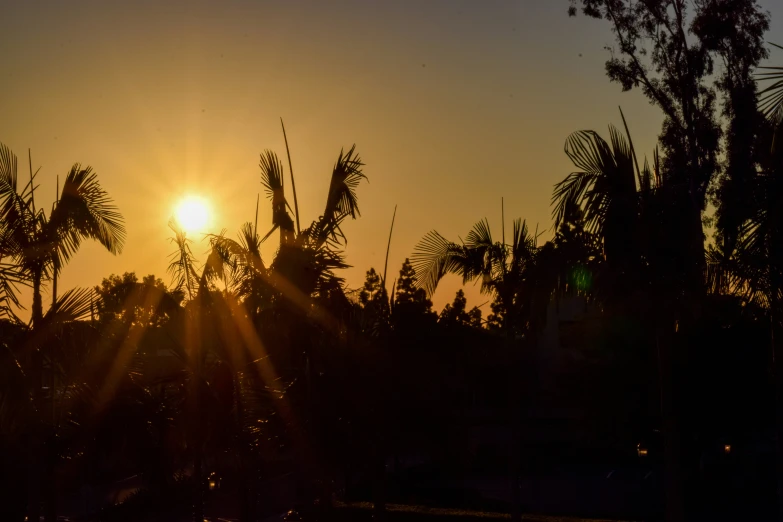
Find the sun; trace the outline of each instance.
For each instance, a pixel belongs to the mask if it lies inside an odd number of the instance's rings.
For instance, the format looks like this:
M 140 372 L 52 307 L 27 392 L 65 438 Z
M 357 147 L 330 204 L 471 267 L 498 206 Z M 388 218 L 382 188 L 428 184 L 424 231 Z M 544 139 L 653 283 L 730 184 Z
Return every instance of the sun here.
M 208 224 L 210 213 L 209 203 L 202 198 L 195 196 L 188 196 L 180 201 L 177 205 L 175 211 L 175 216 L 177 221 L 184 231 L 193 233 L 204 232 Z

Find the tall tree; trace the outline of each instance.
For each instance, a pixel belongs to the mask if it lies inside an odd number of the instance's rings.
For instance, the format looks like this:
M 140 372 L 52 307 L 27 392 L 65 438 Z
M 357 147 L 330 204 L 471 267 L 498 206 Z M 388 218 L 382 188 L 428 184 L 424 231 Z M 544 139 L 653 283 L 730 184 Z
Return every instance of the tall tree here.
M 760 11 L 755 1 L 741 0 L 712 0 L 704 2 L 692 21 L 692 31 L 721 65 L 715 85 L 718 93 L 722 96 L 721 114 L 723 118 L 725 155 L 714 186 L 716 213 L 717 240 L 723 244 L 723 250 L 728 253 L 733 251 L 743 222 L 748 218 L 752 202 L 752 187 L 756 171 L 757 155 L 755 151 L 763 116 L 758 107 L 757 85 L 754 76 L 758 63 L 769 55 L 764 45 L 764 34 L 769 28 L 769 15 Z
M 261 156 L 261 181 L 273 206 L 273 227 L 261 241 L 280 228 L 280 249 L 271 266 L 273 283 L 281 294 L 301 308 L 307 299 L 324 288 L 331 287 L 335 280 L 342 281 L 334 274 L 334 270 L 347 267 L 342 257 L 341 249 L 346 239 L 341 228 L 343 221 L 349 217 L 353 219 L 360 215 L 356 190 L 360 182 L 366 178 L 362 171 L 363 164 L 353 146 L 347 152 L 341 151 L 332 171 L 329 189 L 323 214 L 308 227 L 297 233 L 293 228 L 293 220 L 288 213 L 289 206 L 285 198 L 281 162 L 273 152 L 267 151 Z
M 62 189 L 48 216 L 43 208 L 35 208 L 35 175 L 31 170 L 30 181 L 23 185 L 18 182 L 16 156 L 4 145 L 0 144 L 0 221 L 2 225 L 0 252 L 3 257 L 10 258 L 31 283 L 33 290 L 32 323 L 40 322 L 43 317 L 42 286 L 48 281 L 55 281 L 60 270 L 77 251 L 84 239 L 95 239 L 114 255 L 120 253 L 126 236 L 123 218 L 109 196 L 101 187 L 97 177 L 90 167 L 83 168 L 75 163 L 66 175 Z
M 443 276 L 449 273 L 460 275 L 464 283 L 480 280 L 482 292 L 493 295 L 502 313 L 500 326 L 504 334 L 511 367 L 515 370 L 519 369 L 518 352 L 512 349 L 515 339 L 523 337 L 529 346 L 535 346 L 537 334 L 541 325 L 535 320 L 538 315 L 535 311 L 538 282 L 535 271 L 538 249 L 535 236 L 530 234 L 524 221 L 518 218 L 513 225 L 511 244 L 507 244 L 504 237 L 499 241 L 494 241 L 487 220 L 477 222 L 461 243 L 451 242 L 435 231 L 429 232 L 416 246 L 411 262 L 420 276 L 418 285 L 432 295 Z M 509 479 L 512 501 L 512 520 L 516 522 L 521 519 L 521 496 L 519 480 L 519 450 L 520 413 L 519 402 L 521 393 L 518 373 L 509 371 L 509 414 L 512 434 L 510 440 Z
M 272 151 L 265 151 L 261 159 L 261 182 L 272 204 L 273 228 L 262 238 L 262 242 L 276 230 L 280 229 L 280 246 L 274 259 L 263 275 L 274 293 L 275 306 L 273 312 L 277 329 L 284 331 L 289 341 L 289 367 L 301 369 L 300 381 L 307 384 L 299 387 L 305 405 L 303 413 L 304 437 L 311 437 L 316 429 L 310 392 L 313 381 L 312 335 L 319 329 L 333 334 L 345 329 L 342 322 L 347 314 L 348 303 L 343 291 L 343 279 L 337 272 L 349 266 L 345 261 L 343 250 L 347 240 L 342 230 L 342 223 L 349 218 L 356 219 L 360 214 L 356 189 L 366 177 L 362 169 L 364 165 L 353 146 L 347 151 L 341 150 L 333 167 L 323 213 L 307 227 L 299 230 L 299 205 L 294 206 L 297 229 L 288 211 L 292 210 L 286 199 L 284 188 L 282 163 Z M 319 465 L 307 459 L 307 444 L 303 442 L 298 447 L 299 468 L 307 478 L 305 487 L 313 486 Z M 326 303 L 339 304 L 340 311 L 324 308 Z
M 389 299 L 381 277 L 374 268 L 370 268 L 366 273 L 366 278 L 363 286 L 358 296 L 359 303 L 362 309 L 362 316 L 361 327 L 363 331 L 375 337 L 380 337 L 388 332 L 391 311 Z
M 159 326 L 172 317 L 179 309 L 179 304 L 184 296 L 180 292 L 170 293 L 162 280 L 152 275 L 145 276 L 140 283 L 134 272 L 126 272 L 121 276 L 113 274 L 102 280 L 101 285 L 95 287 L 96 300 L 95 307 L 99 320 L 104 323 L 115 319 L 130 323 L 152 327 Z
M 667 520 L 682 520 L 685 515 L 678 449 L 679 441 L 673 407 L 672 344 L 690 337 L 701 313 L 705 284 L 706 264 L 702 218 L 708 198 L 708 192 L 721 169 L 720 150 L 722 129 L 717 114 L 719 95 L 723 95 L 724 114 L 729 120 L 726 143 L 728 166 L 718 186 L 726 201 L 718 215 L 722 241 L 730 252 L 737 237 L 748 195 L 748 180 L 753 174 L 753 124 L 758 119 L 752 106 L 755 88 L 750 80 L 751 72 L 765 54 L 761 39 L 769 21 L 754 0 L 659 0 L 640 2 L 629 0 L 571 0 L 570 15 L 575 15 L 579 6 L 586 16 L 609 20 L 618 48 L 606 63 L 607 76 L 627 90 L 640 87 L 646 97 L 664 113 L 664 122 L 659 138 L 662 154 L 660 175 L 666 191 L 666 203 L 660 207 L 660 222 L 669 235 L 666 259 L 660 266 L 668 269 L 665 301 L 670 308 L 658 314 L 658 335 L 661 358 L 661 393 L 666 445 Z M 714 74 L 715 60 L 723 61 L 724 74 Z
M 633 287 L 641 265 L 639 214 L 640 192 L 654 189 L 655 181 L 652 171 L 646 163 L 644 170 L 639 168 L 632 141 L 629 132 L 624 137 L 615 127 L 609 126 L 610 142 L 608 143 L 594 131 L 578 131 L 566 139 L 565 152 L 579 170 L 572 173 L 555 186 L 552 198 L 554 226 L 559 229 L 577 212 L 588 231 L 600 239 L 611 276 L 607 279 L 614 286 L 606 291 L 610 299 L 622 296 Z M 559 241 L 564 242 L 567 238 L 561 235 Z M 569 229 L 563 229 L 559 232 L 569 233 Z
M 451 304 L 446 304 L 439 317 L 439 322 L 447 326 L 454 326 L 458 325 L 462 326 L 481 327 L 481 311 L 478 307 L 474 307 L 468 311 L 467 308 L 467 300 L 463 290 L 459 289 L 456 293 L 454 300 Z
M 679 212 L 682 234 L 674 237 L 682 254 L 678 264 L 686 273 L 685 290 L 689 295 L 698 296 L 702 288 L 705 263 L 701 217 L 707 202 L 707 192 L 719 169 L 721 127 L 716 115 L 719 92 L 725 95 L 724 110 L 731 118 L 728 142 L 731 166 L 727 172 L 729 184 L 742 184 L 741 179 L 748 173 L 747 144 L 741 140 L 752 139 L 753 109 L 747 106 L 748 92 L 754 89 L 749 80 L 752 69 L 764 55 L 761 38 L 769 22 L 754 0 L 702 0 L 691 3 L 686 0 L 657 0 L 650 2 L 635 2 L 631 0 L 571 0 L 569 14 L 575 15 L 579 6 L 586 16 L 609 20 L 618 47 L 606 64 L 607 75 L 625 90 L 640 88 L 646 97 L 663 111 L 664 119 L 660 140 L 662 154 L 662 175 L 672 188 L 674 204 L 668 212 Z M 728 228 L 736 227 L 735 210 L 733 206 L 720 221 Z M 726 70 L 712 83 L 715 60 L 721 60 Z
M 23 278 L 30 282 L 33 292 L 31 326 L 40 331 L 46 322 L 42 302 L 42 288 L 47 282 L 52 281 L 53 306 L 49 314 L 64 310 L 65 303 L 58 298 L 56 285 L 59 272 L 76 252 L 84 239 L 95 239 L 114 255 L 120 253 L 126 236 L 123 218 L 109 196 L 101 187 L 97 177 L 90 167 L 83 168 L 75 163 L 66 175 L 62 190 L 48 214 L 35 204 L 35 176 L 30 165 L 30 181 L 23 185 L 19 184 L 17 173 L 17 158 L 6 145 L 0 144 L 0 257 L 10 258 Z M 31 474 L 29 513 L 31 519 L 38 519 L 37 491 L 40 468 L 32 462 L 28 469 Z M 40 344 L 31 347 L 33 382 L 41 383 L 44 356 Z M 55 495 L 50 486 L 47 495 L 46 522 L 53 522 L 56 516 Z M 71 303 L 78 296 L 80 306 L 89 302 L 89 295 L 68 292 Z M 42 440 L 31 436 L 31 445 Z M 40 390 L 35 389 L 34 396 L 40 398 Z M 4 282 L 2 287 L 9 289 L 8 284 Z
M 493 240 L 488 222 L 484 219 L 475 224 L 463 243 L 450 242 L 436 231 L 429 232 L 417 245 L 412 258 L 412 263 L 420 277 L 416 284 L 429 293 L 433 293 L 442 277 L 448 273 L 460 275 L 464 283 L 481 280 L 481 292 L 496 296 L 505 311 L 503 328 L 511 336 L 535 333 L 530 322 L 532 289 L 536 282 L 532 279 L 538 250 L 535 237 L 530 234 L 524 221 L 518 219 L 514 221 L 511 244 Z
M 783 149 L 775 144 L 779 137 L 780 127 L 772 113 L 758 144 L 759 168 L 754 180 L 747 219 L 740 230 L 736 251 L 729 261 L 727 283 L 723 287 L 739 293 L 748 301 L 766 308 L 769 312 L 771 348 L 776 390 L 776 420 L 778 491 L 778 519 L 783 521 L 783 407 L 783 344 L 780 340 L 783 336 L 783 249 L 783 214 L 780 208 L 780 202 L 783 198 Z
M 273 303 L 273 294 L 269 274 L 260 254 L 261 240 L 252 223 L 248 222 L 241 226 L 238 241 L 226 237 L 224 233 L 216 235 L 210 235 L 210 242 L 214 250 L 224 256 L 223 262 L 231 269 L 229 289 L 234 291 L 251 315 L 256 317 Z
M 418 278 L 415 270 L 409 259 L 406 258 L 399 272 L 396 284 L 392 310 L 392 320 L 393 328 L 398 332 L 416 332 L 428 324 L 433 324 L 437 316 L 432 310 L 432 302 L 428 297 L 426 291 L 422 288 L 417 287 Z

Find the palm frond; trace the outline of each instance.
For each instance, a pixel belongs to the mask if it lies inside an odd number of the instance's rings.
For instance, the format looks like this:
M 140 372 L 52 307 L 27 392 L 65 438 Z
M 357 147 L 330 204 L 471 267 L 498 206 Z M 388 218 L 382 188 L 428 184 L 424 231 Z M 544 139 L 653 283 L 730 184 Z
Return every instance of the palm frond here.
M 486 218 L 485 218 L 474 224 L 473 228 L 470 230 L 465 239 L 465 246 L 469 248 L 490 248 L 493 244 L 490 227 Z
M 759 92 L 759 108 L 766 118 L 776 125 L 783 122 L 783 67 L 760 67 L 761 70 L 768 71 L 756 75 L 757 82 L 773 82 Z M 780 45 L 774 44 L 770 44 L 780 49 L 783 49 Z
M 6 145 L 0 144 L 0 257 L 14 258 L 19 265 L 38 257 L 38 249 L 30 248 L 36 240 L 37 230 L 36 226 L 37 222 L 45 218 L 42 213 L 36 214 L 33 209 L 32 200 L 34 174 L 22 190 L 18 191 L 17 168 L 17 158 Z
M 611 151 L 608 144 L 595 131 L 578 131 L 570 135 L 566 140 L 565 153 L 571 159 L 575 166 L 581 170 L 570 174 L 562 181 L 555 185 L 552 202 L 555 206 L 553 210 L 554 226 L 559 227 L 565 219 L 569 208 L 586 206 L 585 211 L 585 216 L 588 227 L 594 230 L 600 228 L 604 209 L 601 192 L 596 190 L 596 186 L 607 173 L 615 167 Z M 610 127 L 612 139 L 616 140 L 619 147 L 623 147 L 624 141 L 614 129 Z
M 172 284 L 176 290 L 186 292 L 189 299 L 193 298 L 198 287 L 199 278 L 196 272 L 195 267 L 196 261 L 190 246 L 191 240 L 187 238 L 185 233 L 174 218 L 169 222 L 169 226 L 174 233 L 173 237 L 168 240 L 176 246 L 175 250 L 170 255 L 171 261 L 169 265 L 168 270 L 172 277 Z
M 229 282 L 230 274 L 234 272 L 236 268 L 236 261 L 230 253 L 226 243 L 219 241 L 214 242 L 210 242 L 210 247 L 205 264 L 202 271 L 202 275 L 200 287 L 200 291 L 206 290 L 208 284 L 216 280 L 224 281 L 227 285 Z
M 583 172 L 573 172 L 567 176 L 564 180 L 555 185 L 553 195 L 551 199 L 553 206 L 553 216 L 555 228 L 559 227 L 565 220 L 568 214 L 570 208 L 579 207 L 588 190 L 595 182 L 596 175 Z
M 67 174 L 59 200 L 54 205 L 45 230 L 46 238 L 54 248 L 61 267 L 78 249 L 83 239 L 88 238 L 98 240 L 112 255 L 121 253 L 127 235 L 123 218 L 118 209 L 108 194 L 100 185 L 97 176 L 89 166 L 83 169 L 76 163 Z
M 459 266 L 458 271 L 463 279 L 463 284 L 482 276 L 482 291 L 490 291 L 489 287 L 485 284 L 488 278 L 504 273 L 506 269 L 505 262 L 505 245 L 493 242 L 491 231 L 488 221 L 484 218 L 475 224 L 466 236 L 463 249 L 454 255 L 454 261 Z
M 217 248 L 225 263 L 238 267 L 247 266 L 259 271 L 266 270 L 260 252 L 260 248 L 261 240 L 254 231 L 251 223 L 246 223 L 240 228 L 239 241 L 232 240 L 222 234 L 218 235 L 209 235 L 210 241 L 214 248 Z
M 427 233 L 417 245 L 411 258 L 411 262 L 418 276 L 416 283 L 418 288 L 423 288 L 430 296 L 434 293 L 440 280 L 448 273 L 456 273 L 460 271 L 461 265 L 457 259 L 464 256 L 464 247 L 449 241 L 436 231 L 433 230 Z
M 524 263 L 528 262 L 532 259 L 536 252 L 535 239 L 529 235 L 529 231 L 525 221 L 519 218 L 514 221 L 513 226 L 512 260 L 511 263 L 513 267 L 522 267 Z
M 13 309 L 25 309 L 18 300 L 17 291 L 19 285 L 29 286 L 29 283 L 17 265 L 6 263 L 0 261 L 0 319 L 8 319 L 14 322 L 19 322 Z
M 250 222 L 245 222 L 240 228 L 240 232 L 239 236 L 241 245 L 246 252 L 258 260 L 262 266 L 260 249 L 261 245 L 260 237 L 257 234 L 253 226 Z
M 80 289 L 79 288 L 69 290 L 61 295 L 44 316 L 42 325 L 46 328 L 54 325 L 86 319 L 90 314 L 93 302 L 91 296 L 92 289 Z
M 309 227 L 300 234 L 301 242 L 310 244 L 312 248 L 319 248 L 326 243 L 328 248 L 339 249 L 346 243 L 346 239 L 340 227 L 342 223 L 348 216 L 348 214 L 340 214 L 330 217 L 322 216 Z
M 333 169 L 324 215 L 327 220 L 342 215 L 349 215 L 355 219 L 357 215 L 360 215 L 356 190 L 361 180 L 367 179 L 362 170 L 363 163 L 356 152 L 354 144 L 346 154 L 342 149 Z
M 17 194 L 17 158 L 9 148 L 0 142 L 0 200 L 7 198 L 10 194 Z
M 610 161 L 614 171 L 622 173 L 636 173 L 636 167 L 630 135 L 628 135 L 628 139 L 624 136 L 611 124 L 609 128 L 610 135 L 611 151 L 604 161 Z M 635 175 L 623 177 L 618 175 L 618 182 L 632 183 L 638 177 Z
M 265 190 L 267 197 L 272 201 L 272 209 L 273 231 L 280 226 L 281 232 L 281 242 L 287 242 L 293 237 L 294 229 L 294 222 L 287 210 L 289 206 L 286 200 L 284 192 L 284 186 L 283 167 L 281 162 L 274 152 L 266 150 L 260 155 L 261 183 Z
M 647 183 L 637 169 L 636 161 L 631 144 L 616 128 L 610 126 L 610 138 L 611 146 L 593 131 L 581 131 L 571 134 L 566 141 L 565 151 L 576 167 L 582 170 L 570 174 L 561 182 L 555 185 L 552 201 L 555 205 L 553 212 L 556 228 L 565 220 L 569 208 L 574 207 L 582 208 L 584 212 L 584 220 L 588 230 L 606 239 L 610 235 L 613 246 L 623 233 L 627 233 L 632 227 L 638 201 L 636 182 L 638 177 L 640 184 Z
M 600 174 L 606 171 L 609 166 L 613 163 L 612 158 L 612 152 L 608 143 L 599 135 L 594 131 L 578 131 L 571 134 L 566 140 L 565 151 L 576 167 L 582 171 L 593 174 Z
M 273 202 L 273 206 L 277 206 L 285 203 L 284 190 L 283 165 L 280 160 L 274 152 L 270 150 L 266 150 L 260 155 L 261 183 L 265 190 L 267 197 Z

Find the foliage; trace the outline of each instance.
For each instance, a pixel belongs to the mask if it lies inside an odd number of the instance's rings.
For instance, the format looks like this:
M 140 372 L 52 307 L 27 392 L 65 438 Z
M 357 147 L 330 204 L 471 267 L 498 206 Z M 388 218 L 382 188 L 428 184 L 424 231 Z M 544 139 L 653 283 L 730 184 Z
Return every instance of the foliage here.
M 606 63 L 607 76 L 627 90 L 639 87 L 651 102 L 663 111 L 664 121 L 659 139 L 662 153 L 661 168 L 662 183 L 667 185 L 669 204 L 666 212 L 671 223 L 681 223 L 676 234 L 670 234 L 669 241 L 680 254 L 675 264 L 685 273 L 682 289 L 692 294 L 702 285 L 705 266 L 701 214 L 707 202 L 707 192 L 721 170 L 719 155 L 722 130 L 716 116 L 719 94 L 723 95 L 723 112 L 728 121 L 726 144 L 728 162 L 725 172 L 717 181 L 719 197 L 718 223 L 728 250 L 732 248 L 747 205 L 749 179 L 752 175 L 752 157 L 754 126 L 758 119 L 755 107 L 755 86 L 751 79 L 753 69 L 766 54 L 763 44 L 763 34 L 769 26 L 768 15 L 764 14 L 754 0 L 705 0 L 691 4 L 684 0 L 658 0 L 651 2 L 635 2 L 623 0 L 572 0 L 569 14 L 576 15 L 578 5 L 586 16 L 610 21 L 618 48 Z M 722 73 L 715 74 L 715 63 L 718 59 L 722 64 Z
M 402 330 L 417 329 L 436 320 L 436 315 L 432 308 L 432 302 L 427 296 L 426 291 L 422 288 L 417 287 L 417 277 L 415 269 L 407 257 L 401 268 L 398 276 L 394 295 L 392 321 L 395 329 Z
M 126 272 L 121 276 L 113 274 L 102 280 L 101 285 L 95 287 L 96 300 L 95 306 L 99 320 L 104 323 L 113 320 L 119 320 L 137 325 L 142 325 L 151 327 L 159 326 L 172 318 L 177 311 L 184 296 L 179 292 L 170 293 L 162 280 L 150 274 L 140 282 L 134 272 Z
M 482 327 L 481 310 L 477 307 L 473 307 L 470 311 L 466 311 L 467 300 L 462 289 L 459 289 L 456 294 L 452 304 L 446 304 L 439 317 L 439 322 L 446 326 L 467 326 L 477 328 Z
M 762 67 L 761 70 L 768 71 L 759 74 L 758 79 L 762 81 L 773 81 L 772 85 L 768 84 L 760 93 L 760 108 L 762 112 L 773 125 L 780 125 L 783 121 L 783 73 L 781 73 L 783 67 Z M 772 45 L 779 49 L 783 49 L 781 46 L 773 43 Z
M 534 332 L 537 327 L 532 323 L 536 281 L 534 276 L 537 256 L 539 249 L 536 245 L 536 238 L 530 235 L 524 221 L 518 219 L 514 221 L 511 244 L 493 241 L 488 221 L 482 220 L 475 224 L 462 243 L 450 242 L 434 230 L 429 232 L 417 245 L 412 258 L 412 263 L 418 273 L 423 275 L 416 283 L 430 294 L 434 292 L 440 279 L 447 273 L 454 273 L 462 276 L 463 282 L 480 280 L 482 292 L 494 295 L 503 311 L 503 331 L 522 335 L 527 332 Z
M 16 156 L 4 145 L 0 144 L 0 250 L 0 258 L 10 258 L 16 268 L 2 286 L 6 299 L 16 304 L 13 289 L 13 283 L 22 277 L 33 286 L 33 299 L 32 322 L 40 321 L 43 315 L 41 296 L 41 285 L 48 280 L 56 281 L 57 274 L 77 250 L 84 239 L 95 239 L 114 254 L 120 253 L 126 236 L 122 217 L 110 198 L 100 185 L 96 175 L 90 167 L 83 168 L 78 164 L 74 164 L 66 175 L 62 189 L 48 216 L 43 209 L 35 207 L 35 175 L 31 170 L 29 182 L 20 187 L 18 180 Z

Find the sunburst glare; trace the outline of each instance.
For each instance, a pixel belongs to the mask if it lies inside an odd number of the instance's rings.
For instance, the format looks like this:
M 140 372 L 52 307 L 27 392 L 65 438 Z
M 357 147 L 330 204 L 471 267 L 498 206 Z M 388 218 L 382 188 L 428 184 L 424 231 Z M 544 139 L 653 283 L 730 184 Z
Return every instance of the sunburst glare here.
M 210 207 L 207 201 L 201 197 L 193 196 L 189 196 L 182 199 L 177 205 L 175 211 L 175 218 L 184 231 L 193 233 L 204 232 L 208 226 L 210 215 Z

